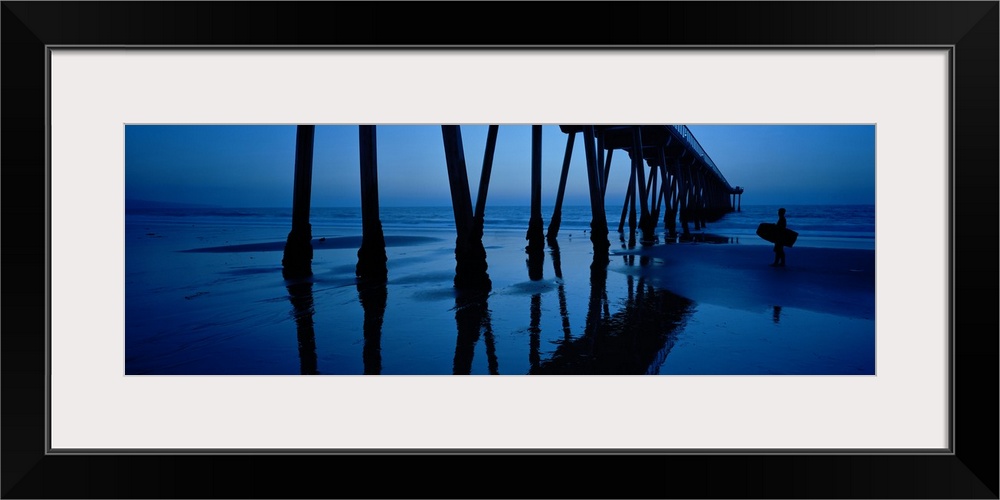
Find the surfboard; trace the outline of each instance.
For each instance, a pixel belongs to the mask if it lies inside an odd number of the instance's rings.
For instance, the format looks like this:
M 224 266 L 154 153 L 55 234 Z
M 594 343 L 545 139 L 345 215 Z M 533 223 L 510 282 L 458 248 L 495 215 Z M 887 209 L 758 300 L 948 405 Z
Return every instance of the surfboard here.
M 780 242 L 783 246 L 792 247 L 797 239 L 798 233 L 792 230 L 786 229 L 779 229 L 775 223 L 761 223 L 757 229 L 756 234 L 765 240 L 772 243 L 776 243 Z

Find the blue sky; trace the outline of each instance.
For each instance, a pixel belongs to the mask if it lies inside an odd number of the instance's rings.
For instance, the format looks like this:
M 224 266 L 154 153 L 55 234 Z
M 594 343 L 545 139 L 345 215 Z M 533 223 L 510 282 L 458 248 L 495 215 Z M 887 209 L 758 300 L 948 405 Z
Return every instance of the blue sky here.
M 125 127 L 125 194 L 127 199 L 240 207 L 291 207 L 296 126 L 290 125 L 130 125 Z M 875 204 L 875 127 L 871 125 L 689 125 L 690 129 L 731 185 L 745 187 L 742 204 Z M 450 200 L 441 129 L 438 125 L 383 125 L 377 127 L 377 155 L 381 206 L 447 206 Z M 315 134 L 312 201 L 313 207 L 360 206 L 358 126 L 318 125 Z M 525 125 L 500 125 L 487 205 L 530 205 L 531 126 Z M 567 137 L 557 126 L 543 126 L 543 205 L 554 205 Z M 488 127 L 484 125 L 461 126 L 473 204 L 477 192 Z M 589 205 L 584 153 L 579 135 L 573 151 L 564 204 Z M 623 202 L 628 179 L 629 156 L 618 150 L 613 158 L 606 202 L 613 206 Z

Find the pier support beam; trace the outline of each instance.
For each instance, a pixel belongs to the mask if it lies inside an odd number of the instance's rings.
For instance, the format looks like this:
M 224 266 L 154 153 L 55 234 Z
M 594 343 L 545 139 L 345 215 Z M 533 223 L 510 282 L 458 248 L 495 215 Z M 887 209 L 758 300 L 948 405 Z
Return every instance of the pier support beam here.
M 541 210 L 541 181 L 542 175 L 541 171 L 542 153 L 542 125 L 532 125 L 531 166 L 531 202 L 529 224 L 526 238 L 528 242 L 527 249 L 529 253 L 536 252 L 542 252 L 544 248 L 544 241 L 543 224 Z
M 476 202 L 474 218 L 474 238 L 481 240 L 483 233 L 483 229 L 485 213 L 485 205 L 487 197 L 498 132 L 498 125 L 490 125 L 488 129 L 487 140 Z
M 481 237 L 475 237 L 472 206 L 463 146 L 460 129 L 458 125 L 442 125 L 442 132 L 457 235 L 455 252 L 456 260 L 456 274 L 454 283 L 457 288 L 491 289 L 491 282 L 487 273 L 486 254 Z
M 706 213 L 707 203 L 706 197 L 707 195 L 705 181 L 704 168 L 700 165 L 698 165 L 696 178 L 697 184 L 697 197 L 696 228 L 701 229 L 705 228 Z
M 679 220 L 683 235 L 688 235 L 690 231 L 688 223 L 689 217 L 690 183 L 690 175 L 688 165 L 683 159 L 684 155 L 682 155 L 682 159 L 678 162 L 677 171 L 679 175 L 678 188 Z
M 651 244 L 655 239 L 655 229 L 656 221 L 652 219 L 648 202 L 649 188 L 647 185 L 645 177 L 645 168 L 643 156 L 643 146 L 641 134 L 641 127 L 634 126 L 632 132 L 632 150 L 630 154 L 632 158 L 633 169 L 636 171 L 639 185 L 639 198 L 641 211 L 638 224 L 642 235 L 641 242 L 645 245 Z M 655 177 L 650 178 L 651 182 Z
M 287 238 L 282 261 L 282 274 L 287 279 L 291 279 L 307 277 L 312 275 L 311 262 L 313 255 L 311 228 L 309 220 L 315 125 L 298 125 L 296 131 L 296 146 L 294 170 L 292 218 L 292 228 Z
M 607 187 L 609 179 L 610 174 L 610 170 L 614 149 L 609 149 L 611 150 L 607 150 L 607 155 L 606 159 L 604 163 L 604 175 L 602 187 L 602 195 L 606 196 Z M 603 141 L 600 141 L 598 146 L 602 151 L 603 147 Z
M 387 261 L 385 240 L 380 220 L 378 192 L 377 159 L 377 142 L 375 125 L 360 125 L 359 130 L 360 168 L 362 216 L 362 242 L 357 254 L 356 276 L 364 280 L 383 281 L 387 278 Z
M 561 211 L 572 153 L 575 140 L 576 133 L 575 129 L 567 134 L 567 143 L 560 178 L 555 207 L 548 229 L 546 237 L 551 246 L 556 241 L 561 222 Z
M 658 183 L 658 176 L 657 167 L 653 166 L 649 172 L 649 179 L 647 182 L 647 191 L 649 198 L 650 224 L 654 227 L 653 232 L 655 232 L 655 227 L 658 216 L 658 194 L 660 190 Z
M 634 200 L 635 194 L 635 169 L 631 169 L 630 175 L 624 203 L 618 228 L 619 233 L 623 232 L 626 216 L 626 214 L 630 216 L 629 222 L 630 232 L 634 236 L 636 226 L 635 213 L 635 204 Z M 628 210 L 631 206 L 631 211 Z
M 595 146 L 595 134 L 593 125 L 588 125 L 583 127 L 584 140 L 592 214 L 591 229 L 590 233 L 595 255 L 606 254 L 610 246 L 608 238 L 608 229 L 604 203 L 600 168 L 598 164 Z
M 670 238 L 676 237 L 676 222 L 679 203 L 678 190 L 678 180 L 676 164 L 672 164 L 670 170 L 670 184 L 667 193 L 668 206 L 665 215 L 664 224 Z
M 700 168 L 696 163 L 691 166 L 692 184 L 692 199 L 689 205 L 691 213 L 690 220 L 694 221 L 694 230 L 701 230 L 702 228 L 700 223 L 701 219 L 701 208 L 702 204 L 701 193 L 701 185 L 699 169 Z
M 637 192 L 635 174 L 634 169 L 629 179 L 631 183 L 628 193 L 629 217 L 628 223 L 629 225 L 629 238 L 628 242 L 629 248 L 633 248 L 635 246 L 636 238 L 636 233 L 638 229 L 637 218 L 637 200 L 636 202 Z
M 654 225 L 658 219 L 661 211 L 668 212 L 669 206 L 664 206 L 669 204 L 669 182 L 667 173 L 666 154 L 662 146 L 657 153 L 657 160 L 658 164 L 655 168 L 660 175 L 661 183 L 660 188 L 657 195 L 656 208 L 654 212 Z

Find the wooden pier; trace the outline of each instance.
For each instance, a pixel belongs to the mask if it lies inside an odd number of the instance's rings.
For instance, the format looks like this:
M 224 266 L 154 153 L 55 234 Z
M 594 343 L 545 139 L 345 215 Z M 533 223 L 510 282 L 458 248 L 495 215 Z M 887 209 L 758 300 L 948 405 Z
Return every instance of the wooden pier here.
M 555 206 L 547 232 L 543 233 L 541 204 L 542 154 L 542 125 L 532 125 L 530 185 L 531 205 L 526 237 L 529 257 L 543 253 L 546 239 L 550 245 L 556 245 L 572 151 L 578 135 L 582 136 L 592 215 L 590 237 L 596 255 L 606 255 L 610 246 L 605 199 L 613 154 L 619 149 L 630 156 L 630 178 L 618 226 L 619 233 L 624 233 L 627 224 L 631 241 L 639 231 L 643 245 L 653 244 L 659 220 L 671 236 L 676 236 L 678 220 L 682 234 L 689 234 L 691 223 L 696 231 L 739 207 L 743 188 L 731 186 L 688 128 L 682 125 L 560 125 L 567 139 Z M 487 196 L 499 125 L 490 125 L 475 205 L 472 201 L 460 126 L 442 125 L 442 136 L 456 229 L 456 263 L 455 288 L 489 290 L 491 286 L 482 238 Z M 385 242 L 379 215 L 376 126 L 359 125 L 362 220 L 362 242 L 355 271 L 360 282 L 384 282 L 387 277 Z M 309 218 L 315 125 L 299 125 L 297 129 L 294 179 L 292 228 L 287 239 L 282 264 L 285 277 L 291 279 L 311 276 L 312 245 Z

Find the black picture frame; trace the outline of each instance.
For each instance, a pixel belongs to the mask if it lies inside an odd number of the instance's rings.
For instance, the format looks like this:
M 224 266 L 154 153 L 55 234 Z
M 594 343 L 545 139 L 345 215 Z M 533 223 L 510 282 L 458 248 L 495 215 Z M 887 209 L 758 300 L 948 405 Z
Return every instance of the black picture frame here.
M 998 86 L 1000 9 L 998 1 L 798 2 L 555 2 L 543 8 L 539 3 L 300 2 L 3 2 L 2 9 L 2 136 L 4 256 L 7 274 L 2 325 L 2 493 L 4 498 L 302 498 L 306 497 L 399 498 L 433 497 L 690 498 L 998 498 L 998 301 Z M 47 47 L 54 46 L 456 46 L 661 47 L 665 46 L 818 47 L 951 47 L 953 112 L 951 235 L 952 239 L 952 454 L 532 454 L 364 454 L 360 455 L 122 454 L 53 455 L 46 452 L 48 296 L 47 171 Z

